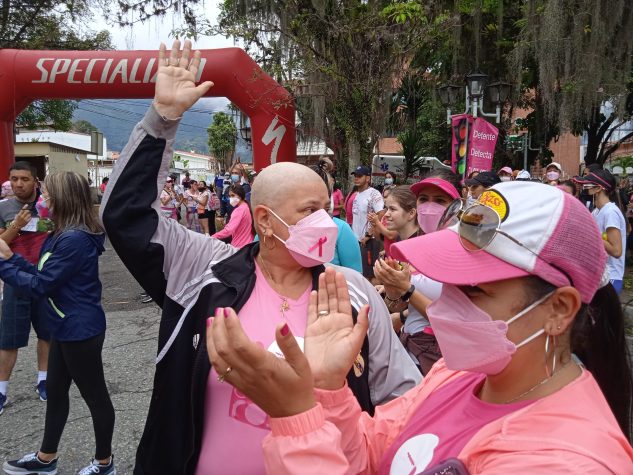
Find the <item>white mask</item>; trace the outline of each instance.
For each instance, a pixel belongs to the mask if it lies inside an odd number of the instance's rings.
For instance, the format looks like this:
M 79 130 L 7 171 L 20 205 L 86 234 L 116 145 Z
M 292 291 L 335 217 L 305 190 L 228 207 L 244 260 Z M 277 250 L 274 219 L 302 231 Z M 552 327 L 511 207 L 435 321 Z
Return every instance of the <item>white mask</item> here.
M 229 200 L 229 202 L 232 207 L 236 207 L 238 204 L 240 200 L 238 197 L 230 197 Z

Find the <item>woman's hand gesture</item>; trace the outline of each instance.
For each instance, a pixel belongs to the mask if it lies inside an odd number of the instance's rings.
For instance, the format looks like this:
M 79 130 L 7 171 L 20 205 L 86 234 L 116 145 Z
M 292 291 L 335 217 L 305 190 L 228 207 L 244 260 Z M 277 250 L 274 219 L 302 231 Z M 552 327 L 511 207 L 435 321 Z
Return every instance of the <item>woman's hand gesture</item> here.
M 308 323 L 305 335 L 305 354 L 310 364 L 314 378 L 314 383 L 317 388 L 333 390 L 341 388 L 344 384 L 346 376 L 360 351 L 368 328 L 368 320 L 369 306 L 364 306 L 358 313 L 357 323 L 353 322 L 352 311 L 347 283 L 343 275 L 328 267 L 319 277 L 318 292 L 313 291 L 310 297 L 308 313 Z
M 391 258 L 377 260 L 374 266 L 374 273 L 376 277 L 383 285 L 388 296 L 393 297 L 398 297 L 404 293 L 410 288 L 411 282 L 411 272 L 408 264 L 401 264 Z
M 165 44 L 161 43 L 159 51 L 159 57 L 154 100 L 154 106 L 160 115 L 169 119 L 178 119 L 200 98 L 204 96 L 213 85 L 210 80 L 196 86 L 195 82 L 200 64 L 200 52 L 196 50 L 193 56 L 191 51 L 192 45 L 190 40 L 184 41 L 184 49 L 180 51 L 180 41 L 176 39 L 173 43 L 169 56 L 167 56 Z

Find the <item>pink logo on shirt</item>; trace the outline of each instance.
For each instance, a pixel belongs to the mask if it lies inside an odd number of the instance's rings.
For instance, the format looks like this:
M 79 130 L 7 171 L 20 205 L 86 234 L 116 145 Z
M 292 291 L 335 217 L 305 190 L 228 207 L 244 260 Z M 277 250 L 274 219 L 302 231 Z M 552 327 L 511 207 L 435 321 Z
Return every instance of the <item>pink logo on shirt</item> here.
M 229 416 L 238 421 L 260 429 L 270 430 L 270 427 L 267 414 L 243 394 L 233 387 L 231 394 L 229 406 Z

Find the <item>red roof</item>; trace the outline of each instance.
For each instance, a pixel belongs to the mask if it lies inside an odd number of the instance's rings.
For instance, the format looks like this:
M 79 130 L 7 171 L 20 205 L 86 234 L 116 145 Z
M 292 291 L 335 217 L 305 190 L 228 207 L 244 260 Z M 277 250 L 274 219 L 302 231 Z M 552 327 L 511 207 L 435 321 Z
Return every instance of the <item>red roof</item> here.
M 402 146 L 395 137 L 386 137 L 378 140 L 375 146 L 375 153 L 379 155 L 402 155 Z

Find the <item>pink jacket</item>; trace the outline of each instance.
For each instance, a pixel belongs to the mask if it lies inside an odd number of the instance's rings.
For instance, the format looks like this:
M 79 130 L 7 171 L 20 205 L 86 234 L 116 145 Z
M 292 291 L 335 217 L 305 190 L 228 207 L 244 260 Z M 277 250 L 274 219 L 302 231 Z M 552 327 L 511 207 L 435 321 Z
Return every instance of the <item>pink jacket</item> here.
M 232 235 L 231 245 L 237 248 L 240 248 L 252 242 L 254 238 L 252 230 L 252 219 L 248 204 L 244 202 L 238 206 L 232 211 L 230 220 L 222 230 L 214 234 L 212 237 L 220 239 L 226 238 Z
M 561 473 L 596 474 L 614 473 L 619 474 L 633 474 L 633 450 L 620 429 L 593 376 L 586 369 L 581 376 L 561 390 L 530 405 L 484 426 L 467 444 L 457 457 L 464 462 L 471 474 L 528 474 Z M 318 405 L 310 411 L 288 418 L 271 419 L 271 433 L 263 442 L 267 474 L 371 474 L 377 472 L 384 452 L 394 441 L 424 399 L 439 386 L 463 374 L 448 370 L 441 359 L 421 384 L 393 401 L 377 408 L 374 418 L 362 412 L 348 387 L 335 391 L 316 391 Z

